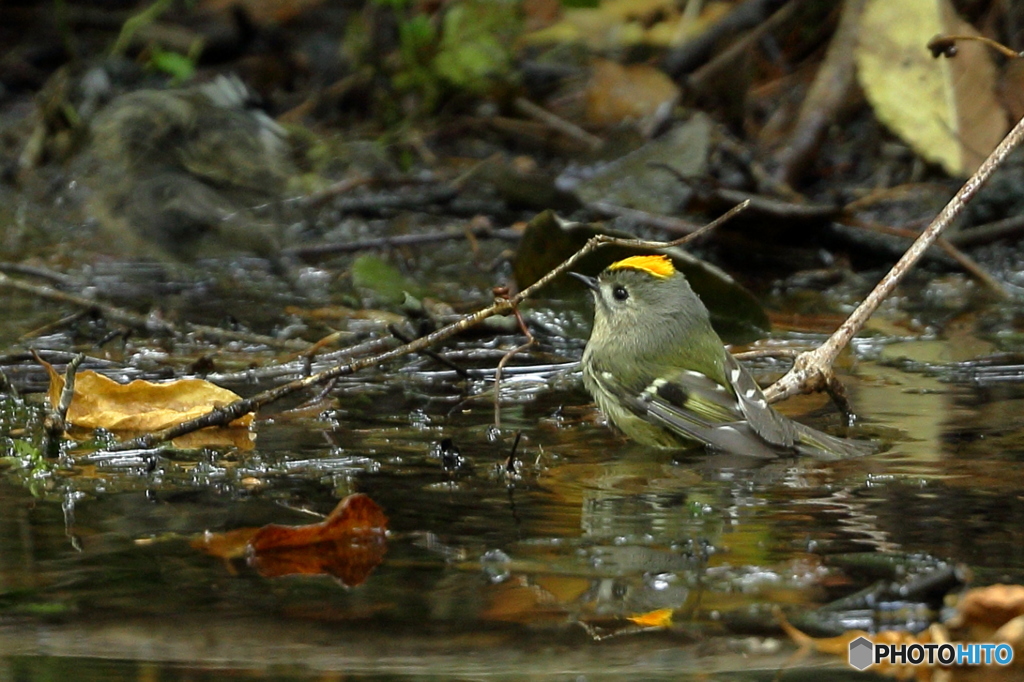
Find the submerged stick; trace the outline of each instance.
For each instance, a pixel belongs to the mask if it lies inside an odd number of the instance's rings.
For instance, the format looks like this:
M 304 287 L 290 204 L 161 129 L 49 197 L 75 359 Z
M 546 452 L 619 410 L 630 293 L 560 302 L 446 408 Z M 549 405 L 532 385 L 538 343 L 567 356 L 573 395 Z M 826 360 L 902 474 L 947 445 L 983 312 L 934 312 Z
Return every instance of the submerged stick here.
M 521 239 L 521 233 L 511 229 L 496 229 L 488 227 L 481 227 L 463 231 L 399 235 L 341 242 L 317 244 L 285 249 L 282 251 L 285 255 L 303 258 L 311 258 L 329 255 L 349 253 L 372 249 L 391 248 L 403 246 L 415 246 L 474 238 L 492 238 L 510 241 Z
M 168 321 L 134 313 L 87 297 L 16 279 L 0 272 L 0 288 L 11 288 L 44 299 L 76 306 L 88 310 L 96 310 L 110 321 L 151 332 L 156 332 L 176 336 L 189 332 L 224 341 L 236 341 L 264 345 L 270 347 L 297 350 L 308 348 L 309 344 L 299 339 L 280 339 L 260 334 L 221 329 L 216 327 L 186 323 L 182 325 L 184 331 Z

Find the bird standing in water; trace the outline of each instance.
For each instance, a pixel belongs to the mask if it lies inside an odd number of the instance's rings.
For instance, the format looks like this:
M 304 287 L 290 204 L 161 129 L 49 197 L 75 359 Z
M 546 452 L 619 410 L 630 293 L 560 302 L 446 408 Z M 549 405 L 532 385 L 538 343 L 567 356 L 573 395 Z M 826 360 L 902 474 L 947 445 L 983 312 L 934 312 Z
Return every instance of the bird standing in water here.
M 665 255 L 633 256 L 609 265 L 597 278 L 572 273 L 592 290 L 595 301 L 594 326 L 582 359 L 584 383 L 602 411 L 626 435 L 643 444 L 674 448 L 700 443 L 720 451 L 766 458 L 795 453 L 831 460 L 871 453 L 871 443 L 838 438 L 791 420 L 773 409 L 748 371 L 735 360 L 712 327 L 707 310 L 685 278 Z

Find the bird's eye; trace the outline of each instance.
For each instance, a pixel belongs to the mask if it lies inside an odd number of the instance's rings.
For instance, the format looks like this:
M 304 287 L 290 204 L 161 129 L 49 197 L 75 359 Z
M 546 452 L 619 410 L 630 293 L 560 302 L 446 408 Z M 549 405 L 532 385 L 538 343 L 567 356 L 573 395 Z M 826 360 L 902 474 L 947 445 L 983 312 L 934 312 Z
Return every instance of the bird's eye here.
M 629 293 L 624 286 L 619 285 L 613 288 L 612 293 L 613 298 L 618 301 L 626 301 L 629 297 Z

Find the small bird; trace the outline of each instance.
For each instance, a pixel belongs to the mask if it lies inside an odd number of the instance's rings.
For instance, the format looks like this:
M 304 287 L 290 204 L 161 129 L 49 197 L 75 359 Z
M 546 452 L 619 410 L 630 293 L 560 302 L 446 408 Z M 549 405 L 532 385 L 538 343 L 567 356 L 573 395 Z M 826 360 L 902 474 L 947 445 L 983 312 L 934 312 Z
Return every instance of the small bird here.
M 640 443 L 676 449 L 699 443 L 718 451 L 764 458 L 796 453 L 831 460 L 871 453 L 871 443 L 837 438 L 789 419 L 772 408 L 749 372 L 728 352 L 711 325 L 707 309 L 666 255 L 639 255 L 612 263 L 597 278 L 571 273 L 591 289 L 596 303 L 593 329 L 582 358 L 583 380 L 599 407 L 622 432 Z

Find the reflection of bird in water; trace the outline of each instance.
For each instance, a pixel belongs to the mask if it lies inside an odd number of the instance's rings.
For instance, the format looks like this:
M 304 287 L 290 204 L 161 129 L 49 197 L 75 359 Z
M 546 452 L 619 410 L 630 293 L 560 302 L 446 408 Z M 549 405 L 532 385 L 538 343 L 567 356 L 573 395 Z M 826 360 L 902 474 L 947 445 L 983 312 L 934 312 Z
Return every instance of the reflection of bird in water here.
M 249 92 L 239 80 L 222 76 L 207 84 L 182 90 L 141 90 L 118 97 L 97 114 L 93 122 L 91 150 L 97 163 L 92 183 L 96 191 L 91 210 L 108 234 L 133 253 L 187 261 L 195 258 L 245 252 L 271 257 L 279 250 L 274 225 L 260 221 L 252 210 L 280 198 L 289 179 L 295 172 L 285 131 L 263 112 L 248 107 Z

